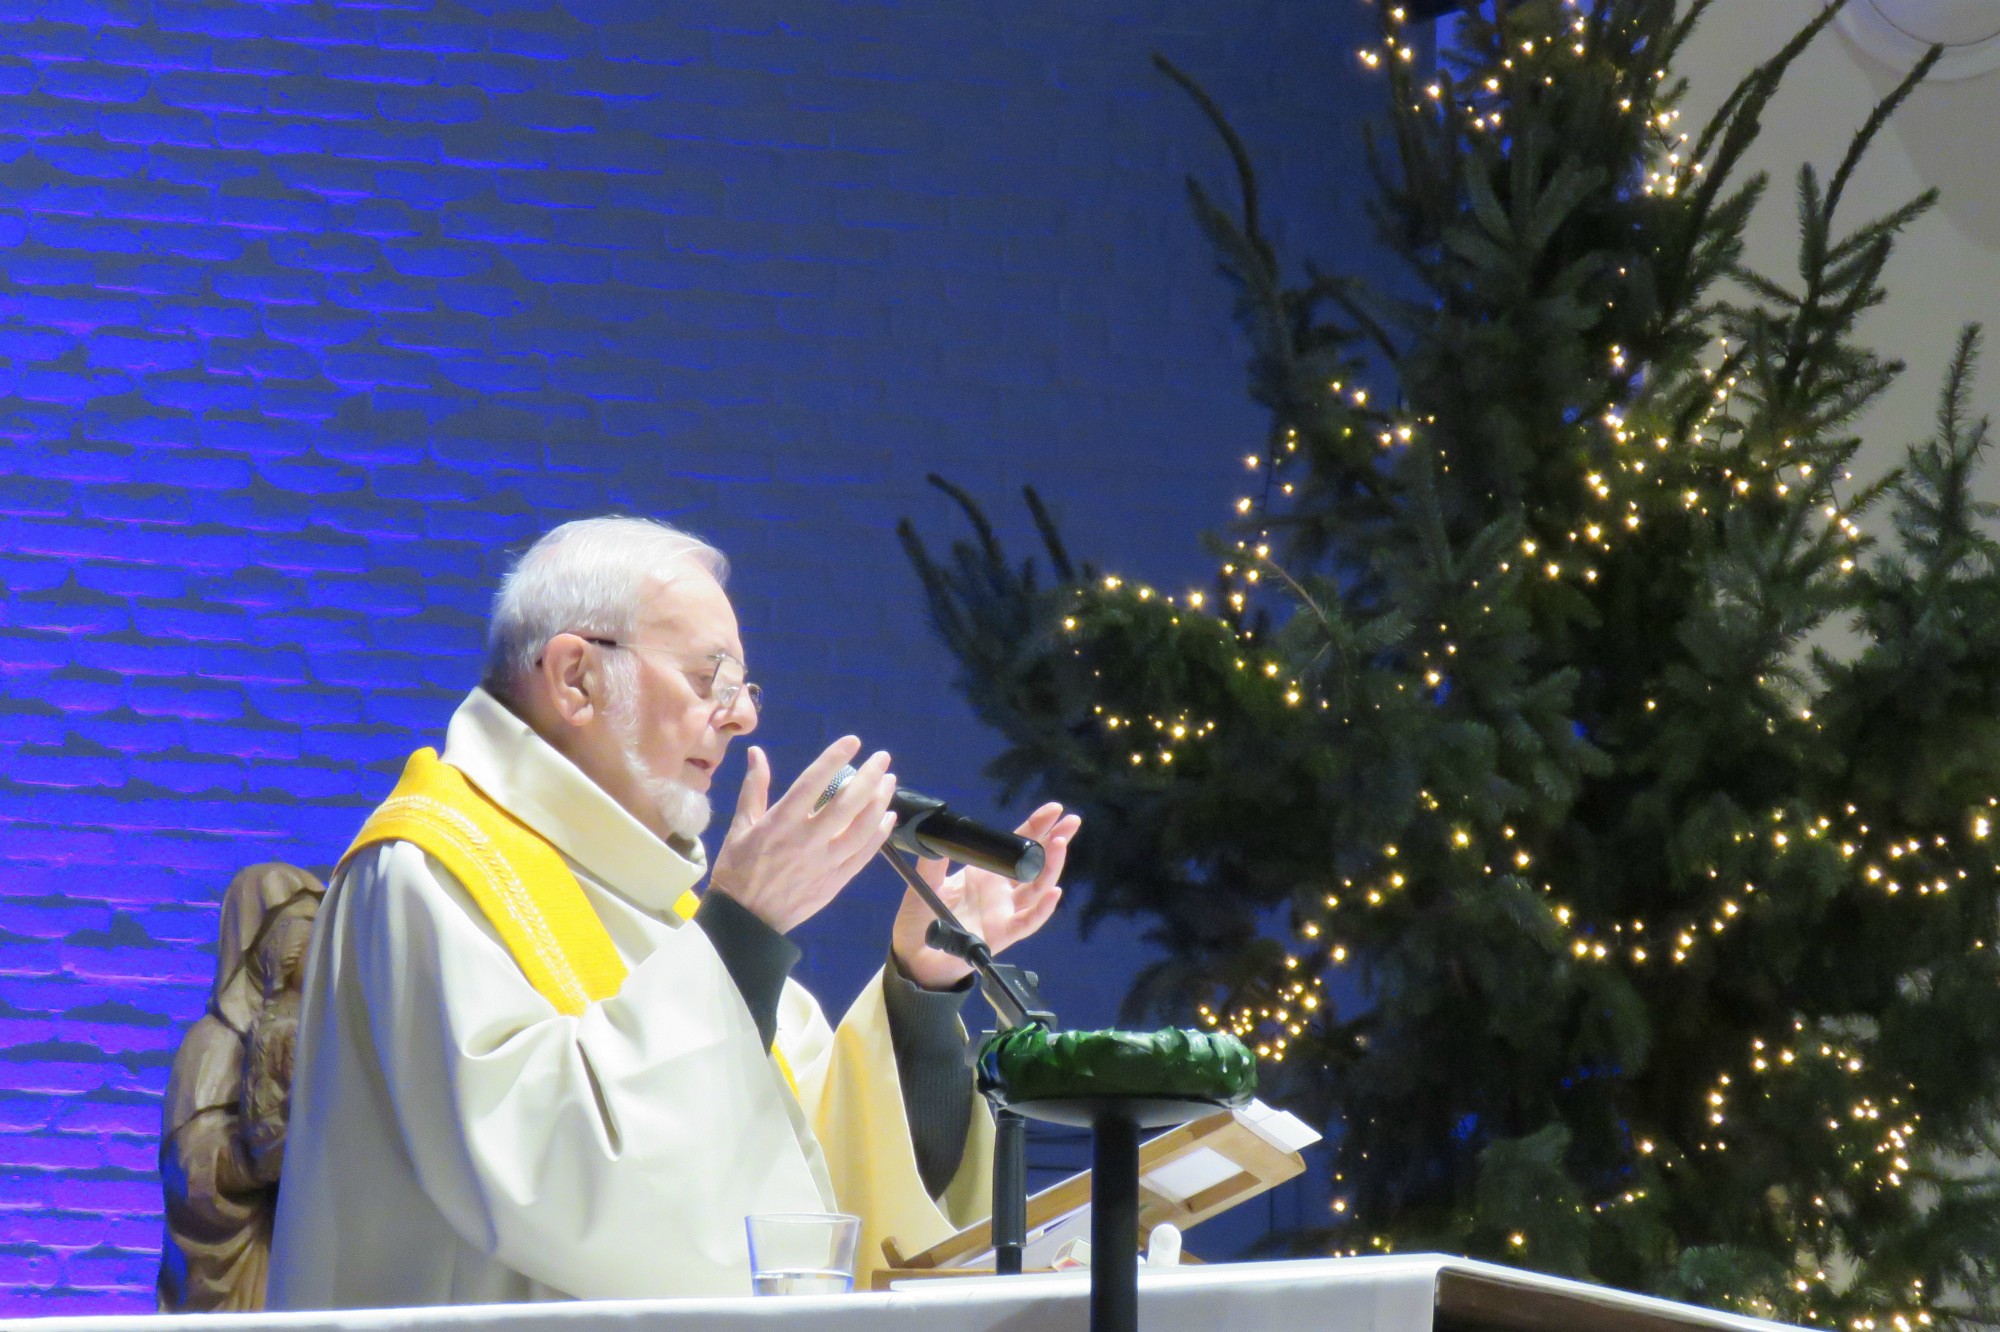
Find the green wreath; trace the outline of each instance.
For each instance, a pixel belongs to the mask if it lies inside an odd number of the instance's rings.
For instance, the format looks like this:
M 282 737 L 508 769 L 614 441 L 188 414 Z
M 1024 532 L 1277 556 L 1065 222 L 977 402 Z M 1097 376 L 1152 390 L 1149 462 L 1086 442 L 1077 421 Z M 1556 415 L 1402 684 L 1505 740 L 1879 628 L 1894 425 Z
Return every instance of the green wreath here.
M 1248 1103 L 1256 1089 L 1255 1059 L 1241 1041 L 1227 1034 L 1172 1028 L 1150 1032 L 1112 1030 L 1052 1031 L 1031 1022 L 992 1035 L 982 1045 L 977 1062 L 978 1084 L 982 1094 L 996 1093 L 1008 1104 L 1092 1097 L 1121 1097 L 1206 1101 L 1230 1108 Z

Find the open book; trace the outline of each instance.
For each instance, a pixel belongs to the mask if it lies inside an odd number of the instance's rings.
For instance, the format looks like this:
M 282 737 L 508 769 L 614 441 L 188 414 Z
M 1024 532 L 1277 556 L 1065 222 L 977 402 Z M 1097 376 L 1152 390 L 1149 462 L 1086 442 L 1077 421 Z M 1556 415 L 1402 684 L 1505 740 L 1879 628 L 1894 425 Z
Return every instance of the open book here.
M 1162 1221 L 1184 1230 L 1303 1172 L 1302 1150 L 1321 1136 L 1292 1114 L 1255 1101 L 1239 1110 L 1225 1110 L 1164 1133 L 1141 1145 L 1139 1167 L 1139 1226 L 1141 1239 Z M 1090 1176 L 1086 1170 L 1034 1194 L 1028 1201 L 1023 1270 L 1047 1268 L 1056 1249 L 1068 1238 L 1087 1238 L 1090 1225 Z M 889 1279 L 991 1270 L 994 1263 L 990 1219 L 968 1227 L 922 1253 L 903 1257 L 889 1241 L 883 1245 L 892 1270 L 881 1275 Z

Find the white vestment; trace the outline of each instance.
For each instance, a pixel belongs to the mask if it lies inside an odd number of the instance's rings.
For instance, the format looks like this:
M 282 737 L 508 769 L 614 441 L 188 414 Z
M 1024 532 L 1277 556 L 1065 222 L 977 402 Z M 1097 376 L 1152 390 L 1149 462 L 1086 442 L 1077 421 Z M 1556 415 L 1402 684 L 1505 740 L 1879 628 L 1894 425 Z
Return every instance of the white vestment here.
M 491 696 L 476 689 L 451 719 L 443 759 L 563 854 L 630 973 L 616 996 L 565 1017 L 535 991 L 477 905 L 442 864 L 408 841 L 367 846 L 335 877 L 319 917 L 307 974 L 268 1294 L 272 1310 L 750 1293 L 744 1218 L 749 1213 L 846 1210 L 863 1216 L 862 1266 L 879 1266 L 883 1237 L 914 1253 L 985 1215 L 992 1129 L 980 1104 L 957 1175 L 938 1203 L 923 1188 L 911 1143 L 878 973 L 835 1031 L 807 990 L 788 979 L 779 1005 L 777 1042 L 799 1082 L 795 1097 L 704 929 L 677 916 L 672 905 L 706 870 L 699 846 L 686 858 L 662 842 Z

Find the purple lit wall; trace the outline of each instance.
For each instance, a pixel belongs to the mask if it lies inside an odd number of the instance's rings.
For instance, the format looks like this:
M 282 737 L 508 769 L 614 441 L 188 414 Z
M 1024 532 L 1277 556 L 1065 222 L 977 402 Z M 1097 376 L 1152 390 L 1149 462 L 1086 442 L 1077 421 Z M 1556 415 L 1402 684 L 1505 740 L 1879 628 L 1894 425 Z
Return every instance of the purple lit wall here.
M 1221 286 L 1184 207 L 1186 169 L 1226 184 L 1226 167 L 1198 116 L 1146 64 L 1161 49 L 1202 76 L 1260 151 L 1283 217 L 1351 227 L 1302 239 L 1328 260 L 1359 250 L 1350 84 L 1363 7 L 1274 0 L 1025 0 L 999 5 L 739 0 L 371 0 L 350 4 L 176 0 L 0 0 L 0 1311 L 44 1313 L 148 1308 L 159 1242 L 158 1101 L 173 1048 L 206 997 L 220 888 L 243 864 L 277 858 L 324 870 L 411 749 L 431 742 L 475 674 L 484 608 L 507 549 L 568 516 L 617 509 L 673 516 L 730 551 L 751 660 L 775 701 L 762 738 L 788 773 L 845 728 L 893 749 L 912 783 L 990 807 L 978 768 L 993 746 L 956 699 L 890 528 L 908 512 L 936 539 L 958 534 L 920 478 L 936 469 L 980 492 L 1017 536 L 1016 488 L 1032 482 L 1055 500 L 1077 549 L 1163 581 L 1202 575 L 1194 531 L 1225 513 L 1236 458 L 1259 439 Z M 871 878 L 808 929 L 805 978 L 837 1005 L 880 959 L 893 891 Z M 1114 929 L 1086 943 L 1058 924 L 1033 958 L 1073 1019 L 1106 1019 L 1136 955 Z

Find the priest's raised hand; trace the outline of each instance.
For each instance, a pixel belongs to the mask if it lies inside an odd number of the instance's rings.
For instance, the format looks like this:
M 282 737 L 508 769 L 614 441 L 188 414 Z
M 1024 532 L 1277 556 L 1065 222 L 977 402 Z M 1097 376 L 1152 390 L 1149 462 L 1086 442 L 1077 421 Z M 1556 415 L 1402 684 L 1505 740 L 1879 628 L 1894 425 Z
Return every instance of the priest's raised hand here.
M 1052 915 L 1062 895 L 1059 880 L 1069 845 L 1082 824 L 1079 816 L 1066 813 L 1060 804 L 1051 802 L 1040 807 L 1014 831 L 1045 846 L 1044 868 L 1034 880 L 1020 884 L 990 871 L 967 867 L 950 874 L 945 860 L 919 861 L 918 870 L 969 931 L 980 937 L 994 955 L 1036 932 Z M 970 974 L 971 967 L 959 958 L 928 946 L 925 939 L 933 914 L 914 890 L 906 890 L 892 932 L 892 954 L 905 976 L 928 989 L 942 989 L 956 984 Z
M 825 907 L 883 845 L 896 824 L 889 806 L 897 785 L 887 753 L 878 751 L 822 807 L 818 804 L 837 773 L 854 760 L 862 745 L 856 737 L 846 736 L 834 742 L 806 769 L 776 804 L 767 804 L 771 778 L 769 760 L 760 747 L 751 747 L 734 817 L 710 873 L 710 890 L 731 898 L 777 932 L 786 933 Z

